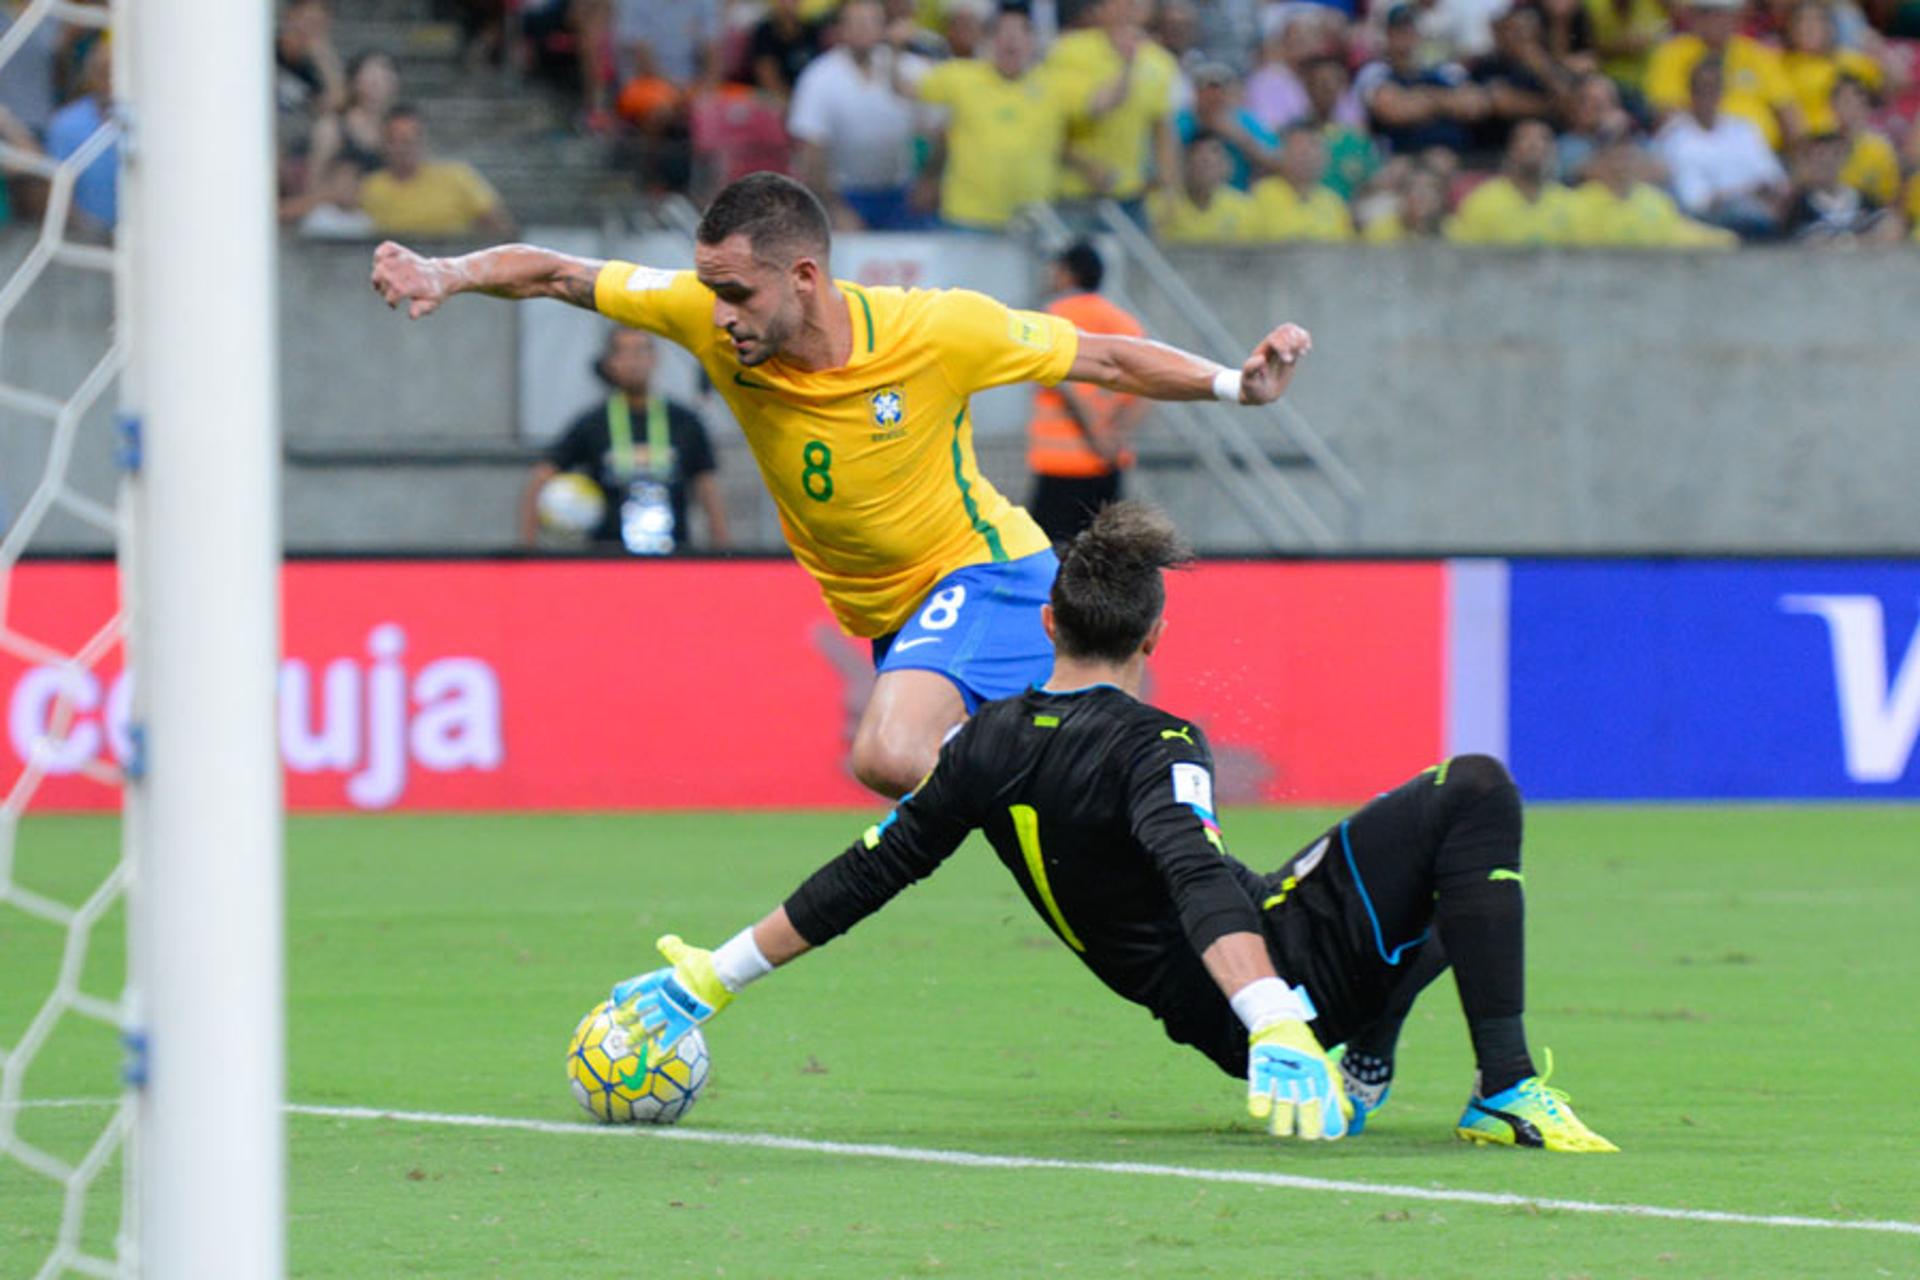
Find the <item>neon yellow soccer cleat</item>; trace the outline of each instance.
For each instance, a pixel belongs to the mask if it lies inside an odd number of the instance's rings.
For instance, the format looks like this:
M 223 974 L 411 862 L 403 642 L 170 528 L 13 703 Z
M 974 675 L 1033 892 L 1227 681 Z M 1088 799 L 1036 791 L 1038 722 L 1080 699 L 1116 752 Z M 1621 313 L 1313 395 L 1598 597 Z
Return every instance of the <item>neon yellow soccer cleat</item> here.
M 1587 1127 L 1573 1111 L 1567 1094 L 1546 1084 L 1552 1069 L 1550 1054 L 1548 1076 L 1530 1076 L 1489 1098 L 1481 1098 L 1476 1089 L 1455 1129 L 1458 1138 L 1478 1144 L 1509 1145 L 1569 1153 L 1615 1153 L 1619 1148 Z

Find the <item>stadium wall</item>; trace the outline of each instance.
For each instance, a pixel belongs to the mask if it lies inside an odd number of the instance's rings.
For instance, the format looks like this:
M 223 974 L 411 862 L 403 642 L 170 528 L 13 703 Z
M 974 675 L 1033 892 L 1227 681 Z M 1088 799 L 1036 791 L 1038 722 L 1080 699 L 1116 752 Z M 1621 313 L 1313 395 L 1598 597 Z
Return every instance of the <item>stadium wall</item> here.
M 1210 561 L 1171 582 L 1169 643 L 1153 667 L 1149 696 L 1208 729 L 1224 802 L 1352 803 L 1446 755 L 1475 749 L 1507 756 L 1532 799 L 1920 797 L 1920 561 Z M 838 632 L 805 575 L 787 561 L 302 561 L 287 566 L 279 736 L 291 806 L 300 810 L 591 810 L 874 806 L 844 772 L 844 752 L 872 679 L 865 645 Z M 39 812 L 111 810 L 115 768 L 129 757 L 129 683 L 112 665 L 93 673 L 0 659 L 0 793 L 30 766 L 48 775 L 34 802 Z M 110 610 L 115 572 L 104 562 L 38 562 L 18 568 L 8 621 L 19 632 L 71 652 L 83 620 Z
M 1250 340 L 1278 318 L 1300 319 L 1316 331 L 1316 354 L 1294 397 L 1367 486 L 1353 544 L 1389 554 L 1481 547 L 1509 554 L 1577 551 L 1920 552 L 1920 526 L 1908 479 L 1920 471 L 1920 361 L 1913 358 L 1911 317 L 1920 301 L 1920 257 L 1909 252 L 1681 254 L 1547 253 L 1421 246 L 1417 250 L 1314 248 L 1182 251 L 1176 264 L 1235 332 Z M 510 546 L 530 446 L 597 394 L 586 369 L 595 321 L 554 303 L 512 307 L 464 302 L 417 326 L 390 317 L 367 290 L 367 246 L 286 242 L 281 260 L 288 542 L 295 549 L 486 551 Z M 0 370 L 9 381 L 64 397 L 100 354 L 110 297 L 93 274 L 58 266 L 9 324 Z M 1015 244 L 976 237 L 864 237 L 841 246 L 841 266 L 876 282 L 969 283 L 1032 302 L 1035 275 Z M 1253 548 L 1252 532 L 1201 471 L 1142 478 L 1201 546 Z M 779 534 L 736 429 L 715 419 L 723 481 L 740 530 L 771 550 Z M 0 410 L 0 513 L 23 502 L 46 458 L 48 429 Z M 979 406 L 983 463 L 995 482 L 1024 494 L 1020 394 Z M 69 472 L 80 491 L 103 498 L 114 488 L 113 435 L 104 403 L 84 430 Z M 542 227 L 530 235 L 585 252 L 621 251 L 667 260 L 672 237 L 618 240 Z M 41 549 L 102 547 L 104 535 L 59 511 L 46 524 Z M 1180 342 L 1194 338 L 1139 279 L 1128 282 L 1159 331 Z M 30 238 L 0 234 L 0 270 L 20 258 Z M 669 360 L 667 377 L 683 395 L 693 388 L 685 362 Z

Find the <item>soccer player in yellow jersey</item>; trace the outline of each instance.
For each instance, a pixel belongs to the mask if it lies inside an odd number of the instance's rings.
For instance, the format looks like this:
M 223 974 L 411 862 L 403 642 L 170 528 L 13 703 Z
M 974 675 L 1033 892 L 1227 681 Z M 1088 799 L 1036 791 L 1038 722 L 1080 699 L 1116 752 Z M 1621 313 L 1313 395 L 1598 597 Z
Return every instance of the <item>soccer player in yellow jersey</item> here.
M 1048 676 L 1053 654 L 1039 620 L 1058 563 L 1038 525 L 989 485 L 975 463 L 968 398 L 977 391 L 1018 381 L 1077 381 L 1154 399 L 1269 403 L 1282 395 L 1312 340 L 1299 326 L 1281 325 L 1258 344 L 1239 371 L 1143 338 L 1081 333 L 1061 317 L 1013 309 L 974 291 L 865 288 L 831 277 L 827 214 L 807 188 L 778 174 L 754 173 L 716 196 L 697 230 L 693 272 L 591 261 L 524 245 L 505 245 L 450 259 L 424 257 L 390 241 L 376 249 L 371 283 L 387 303 L 418 320 L 458 293 L 562 300 L 673 340 L 695 354 L 738 418 L 781 516 L 789 544 L 848 633 L 872 640 L 879 678 L 855 736 L 851 767 L 864 784 L 891 797 L 910 791 L 934 765 L 944 737 L 982 702 L 1015 693 Z

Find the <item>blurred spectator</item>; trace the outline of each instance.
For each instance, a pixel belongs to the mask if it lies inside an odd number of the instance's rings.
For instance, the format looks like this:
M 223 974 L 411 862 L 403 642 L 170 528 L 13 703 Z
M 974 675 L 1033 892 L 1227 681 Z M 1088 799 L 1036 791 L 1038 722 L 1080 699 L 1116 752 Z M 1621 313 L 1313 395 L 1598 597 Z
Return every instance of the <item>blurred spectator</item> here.
M 17 150 L 31 156 L 42 155 L 42 149 L 38 138 L 4 106 L 0 104 L 0 141 Z M 14 220 L 16 212 L 11 185 L 0 181 L 0 227 Z M 34 205 L 19 211 L 36 218 L 43 211 L 38 202 L 44 193 L 44 183 L 35 178 Z M 24 175 L 14 175 L 14 185 L 23 185 Z
M 1622 105 L 1618 85 L 1600 73 L 1590 73 L 1578 79 L 1569 96 L 1566 128 L 1557 139 L 1557 172 L 1561 181 L 1576 185 L 1585 179 L 1584 168 L 1601 135 L 1631 128 L 1632 121 Z
M 1361 238 L 1372 244 L 1400 243 L 1412 239 L 1437 239 L 1443 235 L 1448 212 L 1448 181 L 1441 172 L 1421 162 L 1401 158 L 1393 163 L 1391 172 L 1383 168 L 1381 189 L 1360 203 L 1359 208 L 1366 210 L 1362 223 Z
M 1208 61 L 1225 61 L 1244 76 L 1251 68 L 1250 54 L 1257 55 L 1260 38 L 1260 0 L 1206 0 L 1198 7 L 1202 48 Z
M 1312 60 L 1302 71 L 1310 108 L 1301 122 L 1317 127 L 1327 151 L 1327 170 L 1321 181 L 1344 200 L 1351 200 L 1373 177 L 1381 165 L 1378 150 L 1362 125 L 1349 124 L 1344 117 L 1348 105 L 1358 106 L 1351 92 L 1351 76 L 1344 62 L 1337 58 L 1329 57 Z
M 1192 110 L 1195 91 L 1194 73 L 1209 61 L 1201 44 L 1201 29 L 1198 12 L 1191 0 L 1158 0 L 1153 19 L 1148 29 L 1150 34 L 1174 59 L 1176 70 L 1174 105 L 1176 113 Z
M 695 98 L 689 125 L 693 162 L 689 194 L 702 206 L 723 186 L 754 171 L 789 172 L 791 146 L 784 119 L 782 100 L 739 84 L 724 83 Z
M 1571 242 L 1586 246 L 1654 248 L 1732 247 L 1739 239 L 1733 232 L 1685 218 L 1670 196 L 1642 178 L 1648 162 L 1627 125 L 1615 123 L 1602 132 L 1585 168 L 1589 179 L 1572 195 Z
M 616 75 L 611 0 L 520 0 L 518 20 L 530 71 L 581 94 L 581 125 L 592 132 L 605 132 L 614 126 L 612 103 Z
M 948 0 L 944 6 L 941 33 L 949 56 L 958 60 L 990 56 L 984 45 L 997 10 L 991 0 Z M 1023 11 L 1029 23 L 1031 27 L 1031 11 Z
M 1594 47 L 1600 59 L 1600 70 L 1617 84 L 1637 94 L 1643 90 L 1651 52 L 1672 34 L 1671 0 L 1585 0 L 1585 11 L 1590 21 Z
M 727 516 L 716 479 L 716 462 L 706 428 L 691 410 L 654 392 L 650 386 L 656 360 L 653 337 L 640 329 L 612 328 L 593 370 L 609 389 L 607 400 L 584 411 L 551 447 L 545 460 L 534 465 L 520 505 L 520 532 L 523 545 L 533 546 L 538 540 L 538 498 L 543 486 L 563 471 L 589 477 L 604 494 L 604 515 L 587 537 L 595 546 L 626 549 L 637 554 L 665 554 L 692 546 L 689 500 L 698 504 L 705 520 L 708 548 L 725 550 L 731 542 Z
M 915 0 L 882 0 L 883 14 L 883 30 L 887 44 L 897 52 L 911 53 L 927 60 L 939 60 L 948 57 L 950 52 L 944 40 L 923 18 Z
M 1092 0 L 1087 17 L 1091 24 L 1060 36 L 1043 66 L 1082 106 L 1070 122 L 1061 196 L 1070 201 L 1110 197 L 1129 207 L 1137 219 L 1144 220 L 1143 196 L 1151 179 L 1159 183 L 1178 182 L 1181 166 L 1172 109 L 1177 67 L 1171 55 L 1146 35 L 1142 26 L 1144 0 Z
M 1841 175 L 1843 180 L 1883 207 L 1892 207 L 1898 198 L 1900 174 L 1899 161 L 1892 143 L 1871 124 L 1872 100 L 1868 89 L 1857 80 L 1844 76 L 1835 86 L 1832 104 L 1838 130 L 1849 142 L 1849 152 Z
M 1256 184 L 1252 193 L 1259 216 L 1258 238 L 1263 240 L 1335 242 L 1353 239 L 1354 230 L 1346 202 L 1320 181 L 1327 170 L 1327 152 L 1317 126 L 1302 123 L 1289 128 L 1283 140 L 1277 174 Z
M 1487 92 L 1487 112 L 1476 131 L 1477 146 L 1491 154 L 1503 153 L 1515 122 L 1530 119 L 1548 119 L 1556 116 L 1560 95 L 1571 86 L 1571 75 L 1555 63 L 1541 40 L 1541 17 L 1536 9 L 1515 5 L 1494 19 L 1492 26 L 1494 46 L 1491 52 L 1473 61 L 1469 69 L 1470 78 Z
M 1691 98 L 1689 110 L 1670 118 L 1657 137 L 1656 152 L 1665 163 L 1676 199 L 1689 216 L 1735 231 L 1745 239 L 1767 239 L 1778 231 L 1778 205 L 1786 184 L 1786 174 L 1760 130 L 1750 120 L 1721 112 L 1723 76 L 1720 61 L 1710 58 L 1695 64 L 1689 79 Z
M 276 94 L 282 117 L 317 117 L 340 110 L 346 103 L 347 87 L 341 61 L 331 38 L 331 10 L 327 0 L 292 0 L 282 17 L 275 44 Z M 297 131 L 304 137 L 305 126 Z
M 322 168 L 309 166 L 310 180 L 305 191 L 280 200 L 279 220 L 294 227 L 307 238 L 358 240 L 371 238 L 378 230 L 372 218 L 360 207 L 359 194 L 362 176 L 352 162 L 342 157 L 337 157 Z
M 939 210 L 944 223 L 975 230 L 1002 230 L 1018 208 L 1051 199 L 1058 186 L 1070 104 L 1057 84 L 1033 68 L 1034 38 L 1028 14 L 1011 8 L 997 13 L 989 40 L 990 61 L 956 59 L 935 65 L 921 76 L 915 89 L 921 102 L 946 109 L 945 160 L 940 180 Z
M 436 8 L 451 16 L 460 28 L 462 61 L 471 68 L 501 65 L 505 59 L 507 30 L 510 0 L 439 0 Z
M 58 103 L 57 69 L 76 32 L 47 17 L 37 23 L 6 62 L 0 65 L 0 105 L 37 137 L 44 137 Z M 0 36 L 11 30 L 26 5 L 24 1 L 0 5 Z
M 798 147 L 795 166 L 802 179 L 818 193 L 841 228 L 906 229 L 925 222 L 908 204 L 909 185 L 913 176 L 914 111 L 895 91 L 896 63 L 902 84 L 911 84 L 925 72 L 925 61 L 882 44 L 884 11 L 878 0 L 847 0 L 840 11 L 837 45 L 808 66 L 797 82 L 787 126 Z
M 1916 173 L 1908 180 L 1905 191 L 1903 207 L 1907 222 L 1913 229 L 1913 238 L 1920 243 L 1920 173 Z
M 1176 124 L 1181 141 L 1188 143 L 1201 134 L 1211 135 L 1223 144 L 1230 164 L 1229 185 L 1245 192 L 1254 179 L 1275 170 L 1278 160 L 1278 136 L 1266 128 L 1240 101 L 1239 84 L 1231 68 L 1222 63 L 1206 63 L 1193 71 L 1194 101 L 1192 109 L 1179 113 Z
M 1028 459 L 1035 483 L 1026 508 L 1054 543 L 1069 540 L 1085 527 L 1100 507 L 1123 496 L 1123 473 L 1134 464 L 1130 441 L 1149 409 L 1149 401 L 1088 385 L 1064 383 L 1037 391 L 1030 430 Z M 1067 319 L 1081 331 L 1141 337 L 1145 330 L 1138 319 L 1099 294 L 1105 268 L 1097 251 L 1084 240 L 1069 247 L 1051 264 L 1051 291 L 1056 295 L 1044 310 Z
M 1493 50 L 1492 23 L 1496 16 L 1508 9 L 1512 0 L 1410 0 L 1410 6 L 1416 14 L 1424 60 L 1436 62 L 1465 61 L 1483 56 Z
M 361 176 L 378 170 L 384 162 L 382 151 L 387 116 L 400 97 L 401 80 L 392 58 L 382 52 L 359 54 L 348 67 L 348 102 L 342 111 L 322 117 L 313 130 L 308 162 L 310 171 L 316 177 L 330 174 L 336 159 L 343 161 Z
M 1447 237 L 1459 243 L 1511 246 L 1554 245 L 1569 243 L 1572 231 L 1573 199 L 1567 188 L 1552 179 L 1554 160 L 1554 134 L 1545 121 L 1523 121 L 1513 128 L 1500 173 L 1478 185 L 1462 202 L 1456 215 L 1446 226 Z
M 1540 41 L 1553 62 L 1569 79 L 1594 72 L 1599 68 L 1593 20 L 1583 0 L 1534 0 L 1541 24 Z
M 722 31 L 720 0 L 615 0 L 613 15 L 613 39 L 622 91 L 635 80 L 659 80 L 684 95 L 697 83 L 718 77 L 718 47 Z
M 461 236 L 477 233 L 504 235 L 512 230 L 512 220 L 494 190 L 478 172 L 465 162 L 433 159 L 428 151 L 424 122 L 413 108 L 400 104 L 388 115 L 384 133 L 385 166 L 366 177 L 361 187 L 360 204 L 381 233 L 423 236 Z
M 1879 206 L 1840 178 L 1848 151 L 1847 139 L 1836 133 L 1809 136 L 1796 145 L 1792 169 L 1792 188 L 1782 220 L 1782 234 L 1795 241 L 1806 243 L 1887 243 L 1899 238 L 1902 229 L 1897 215 Z
M 1687 0 L 1689 32 L 1669 38 L 1654 50 L 1647 69 L 1646 94 L 1649 104 L 1664 116 L 1687 111 L 1690 99 L 1689 73 L 1709 55 L 1722 63 L 1724 87 L 1723 114 L 1748 120 L 1759 129 L 1768 146 L 1775 149 L 1801 135 L 1804 127 L 1779 53 L 1738 32 L 1745 0 Z
M 1877 92 L 1885 79 L 1881 67 L 1871 58 L 1856 50 L 1836 48 L 1835 22 L 1829 10 L 1816 0 L 1803 0 L 1792 8 L 1786 26 L 1786 50 L 1781 59 L 1805 128 L 1812 134 L 1832 132 L 1838 128 L 1832 101 L 1836 85 L 1846 76 Z
M 1167 244 L 1221 244 L 1242 243 L 1255 239 L 1259 221 L 1258 208 L 1251 197 L 1233 188 L 1227 181 L 1231 165 L 1225 145 L 1217 136 L 1202 132 L 1190 140 L 1185 147 L 1183 182 L 1179 188 L 1157 190 L 1149 196 L 1148 209 L 1156 236 Z
M 98 41 L 89 48 L 80 73 L 80 95 L 55 113 L 48 126 L 46 151 L 57 160 L 65 160 L 77 153 L 109 119 L 113 92 L 111 51 L 106 41 Z M 71 196 L 77 224 L 85 233 L 97 235 L 109 234 L 117 223 L 117 184 L 120 146 L 117 139 L 79 175 Z
M 1466 71 L 1454 62 L 1423 66 L 1419 56 L 1420 38 L 1412 5 L 1398 2 L 1389 11 L 1385 21 L 1385 40 L 1382 58 L 1363 67 L 1356 79 L 1356 90 L 1373 123 L 1375 133 L 1396 153 L 1414 154 L 1435 146 L 1459 152 L 1468 150 L 1473 142 L 1470 127 L 1486 117 L 1488 103 L 1485 91 L 1469 82 Z
M 1305 80 L 1306 69 L 1312 62 L 1332 58 L 1345 64 L 1336 16 L 1313 5 L 1299 4 L 1281 12 L 1285 21 L 1274 22 L 1274 32 L 1263 43 L 1261 64 L 1248 79 L 1245 96 L 1248 109 L 1265 128 L 1276 133 L 1306 116 L 1310 106 Z M 1364 127 L 1366 116 L 1359 97 L 1352 89 L 1338 105 L 1335 118 L 1344 125 Z
M 782 101 L 789 99 L 801 72 L 821 52 L 823 25 L 801 17 L 799 0 L 774 0 L 766 14 L 752 29 L 749 42 L 749 56 L 753 81 L 760 90 Z

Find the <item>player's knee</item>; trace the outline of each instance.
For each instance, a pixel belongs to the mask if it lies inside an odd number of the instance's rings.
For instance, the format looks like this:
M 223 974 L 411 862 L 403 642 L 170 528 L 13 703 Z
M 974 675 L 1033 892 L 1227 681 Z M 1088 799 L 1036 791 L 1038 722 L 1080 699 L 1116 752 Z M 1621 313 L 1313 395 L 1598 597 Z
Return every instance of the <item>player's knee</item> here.
M 901 740 L 899 735 L 877 731 L 860 733 L 854 744 L 850 762 L 855 777 L 867 788 L 891 799 L 897 799 L 914 789 L 929 767 L 922 760 L 923 753 L 913 744 Z
M 1509 796 L 1518 804 L 1518 788 L 1505 764 L 1496 757 L 1486 754 L 1470 753 L 1452 757 L 1447 764 L 1446 787 L 1465 803 L 1472 803 L 1488 797 Z

